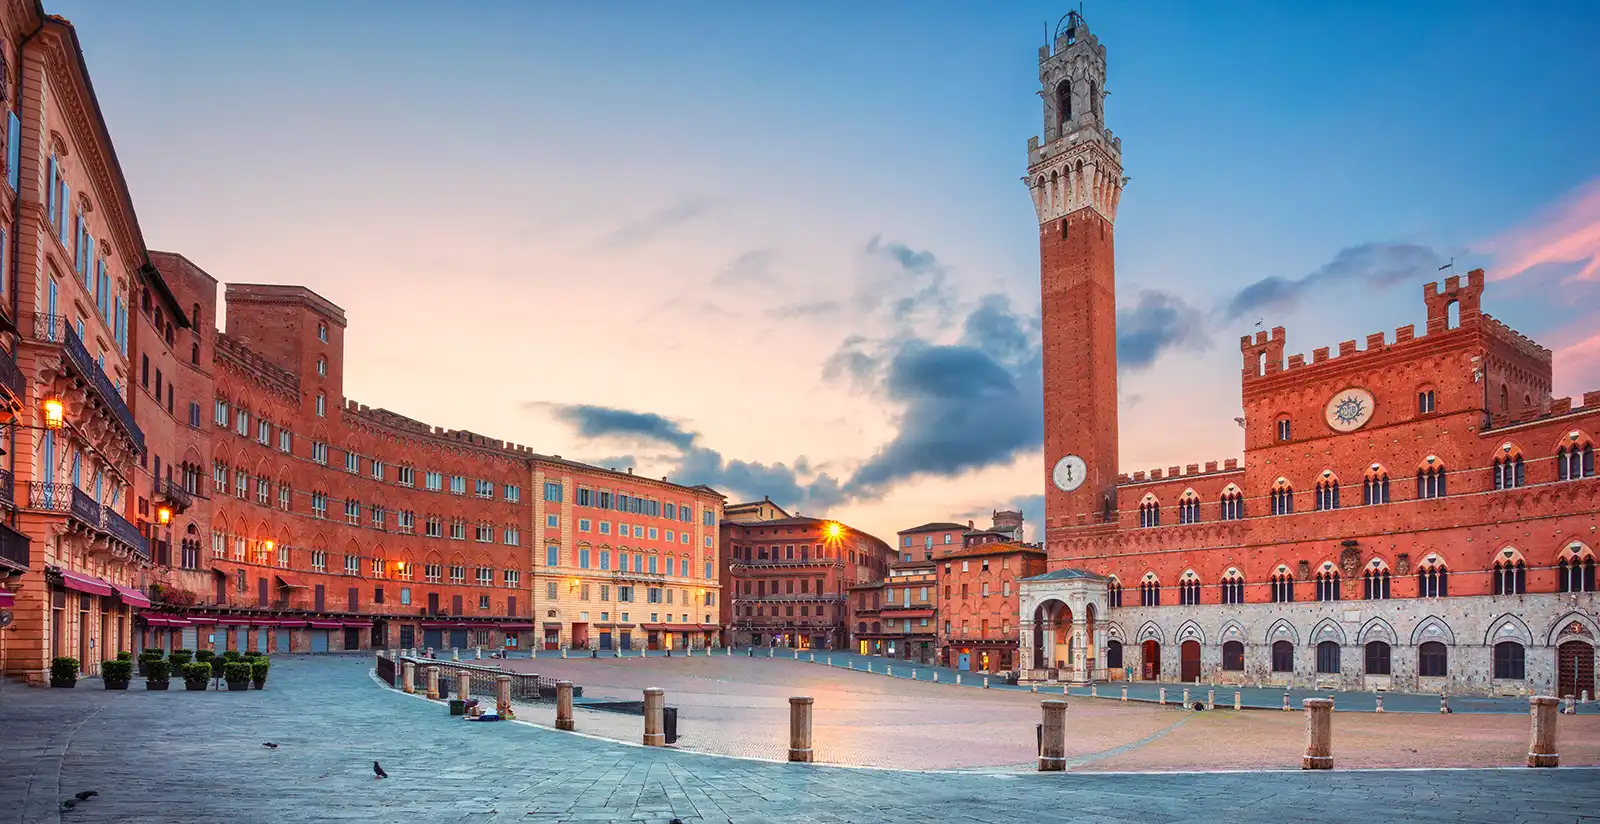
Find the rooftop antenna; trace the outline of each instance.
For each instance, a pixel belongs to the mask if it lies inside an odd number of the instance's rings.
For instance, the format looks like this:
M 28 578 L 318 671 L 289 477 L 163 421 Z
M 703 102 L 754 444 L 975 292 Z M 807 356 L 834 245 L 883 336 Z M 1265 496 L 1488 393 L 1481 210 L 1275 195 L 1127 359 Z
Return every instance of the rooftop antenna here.
M 1439 267 L 1438 271 L 1443 271 L 1448 269 L 1453 271 L 1454 261 L 1454 257 L 1452 256 L 1447 264 Z

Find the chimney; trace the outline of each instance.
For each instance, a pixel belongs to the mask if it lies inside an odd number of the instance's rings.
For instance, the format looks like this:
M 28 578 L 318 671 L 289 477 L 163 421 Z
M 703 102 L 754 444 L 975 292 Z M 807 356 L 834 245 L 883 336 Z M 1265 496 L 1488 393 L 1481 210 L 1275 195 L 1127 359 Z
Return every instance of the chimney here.
M 630 476 L 633 475 L 633 469 L 634 468 L 630 467 L 626 470 Z
M 970 530 L 974 529 L 974 521 L 970 519 L 967 524 L 967 528 Z

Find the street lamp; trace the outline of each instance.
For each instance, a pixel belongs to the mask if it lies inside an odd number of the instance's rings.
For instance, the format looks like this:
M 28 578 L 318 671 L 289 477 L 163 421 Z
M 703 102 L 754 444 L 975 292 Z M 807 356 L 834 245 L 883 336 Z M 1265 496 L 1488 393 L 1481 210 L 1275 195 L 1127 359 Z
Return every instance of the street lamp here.
M 52 397 L 44 400 L 42 404 L 45 422 L 45 429 L 52 430 L 58 430 L 65 427 L 64 402 L 58 398 Z
M 160 525 L 167 525 L 171 522 L 172 512 L 171 507 L 165 506 L 160 506 L 157 510 L 157 518 Z

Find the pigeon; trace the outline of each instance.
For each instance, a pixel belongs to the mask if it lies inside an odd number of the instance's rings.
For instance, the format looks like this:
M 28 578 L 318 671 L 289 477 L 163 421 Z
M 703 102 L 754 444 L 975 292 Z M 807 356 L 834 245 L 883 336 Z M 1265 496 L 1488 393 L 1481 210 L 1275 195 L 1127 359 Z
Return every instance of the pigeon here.
M 86 800 L 94 796 L 98 795 L 98 792 L 93 790 L 88 790 L 84 791 L 80 791 L 74 795 L 77 800 Z
M 378 761 L 373 761 L 373 770 L 377 779 L 383 779 L 388 777 L 388 775 L 381 767 Z
M 262 746 L 269 748 L 277 748 L 280 746 L 276 743 L 270 742 L 264 742 Z
M 73 799 L 68 799 L 62 802 L 62 807 L 65 809 L 71 809 L 75 807 L 78 802 Z

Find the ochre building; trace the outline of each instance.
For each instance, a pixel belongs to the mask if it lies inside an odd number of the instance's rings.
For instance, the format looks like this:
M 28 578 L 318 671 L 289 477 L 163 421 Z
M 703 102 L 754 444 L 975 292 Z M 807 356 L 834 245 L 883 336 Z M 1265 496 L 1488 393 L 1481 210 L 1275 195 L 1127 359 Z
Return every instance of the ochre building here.
M 1038 213 L 1043 313 L 1049 575 L 1024 582 L 1020 611 L 1025 678 L 1074 680 L 1108 677 L 1464 693 L 1594 695 L 1597 641 L 1594 558 L 1600 491 L 1594 459 L 1600 392 L 1585 393 L 1580 401 L 1552 397 L 1551 352 L 1485 313 L 1483 271 L 1422 286 L 1425 323 L 1290 355 L 1282 327 L 1241 339 L 1244 458 L 1122 474 L 1118 469 L 1113 231 L 1123 184 L 1120 144 L 1103 122 L 1106 51 L 1076 14 L 1039 57 L 1046 134 L 1030 141 L 1028 184 Z

